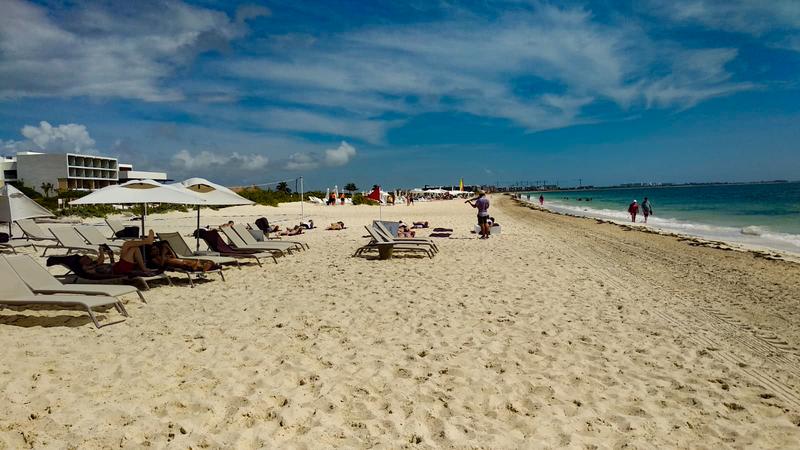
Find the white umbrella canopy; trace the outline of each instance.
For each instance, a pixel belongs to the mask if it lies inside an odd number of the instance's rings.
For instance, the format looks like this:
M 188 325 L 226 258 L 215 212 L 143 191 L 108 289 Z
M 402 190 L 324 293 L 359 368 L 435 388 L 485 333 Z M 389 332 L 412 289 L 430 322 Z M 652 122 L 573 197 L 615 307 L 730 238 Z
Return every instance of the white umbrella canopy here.
M 0 222 L 8 223 L 10 235 L 11 225 L 14 221 L 32 218 L 45 217 L 51 217 L 55 216 L 51 212 L 28 197 L 12 185 L 6 184 L 0 188 Z
M 256 203 L 245 198 L 225 187 L 202 178 L 192 178 L 176 183 L 170 186 L 179 185 L 193 192 L 198 195 L 206 201 L 203 205 L 212 206 L 224 206 L 247 205 Z
M 187 189 L 207 201 L 203 205 L 210 206 L 222 206 L 251 205 L 256 203 L 237 194 L 228 188 L 209 181 L 202 178 L 192 178 L 170 185 L 182 189 Z M 197 205 L 197 228 L 200 229 L 200 205 Z M 196 250 L 199 250 L 199 234 L 196 233 Z
M 113 204 L 145 204 L 145 212 L 142 216 L 142 236 L 146 230 L 144 225 L 146 212 L 146 205 L 150 203 L 182 204 L 189 205 L 201 205 L 207 202 L 200 196 L 189 190 L 161 184 L 152 180 L 134 180 L 118 185 L 111 185 L 93 192 L 81 198 L 71 201 L 70 205 Z
M 193 193 L 167 185 L 163 185 L 153 180 L 134 180 L 121 184 L 108 186 L 93 192 L 81 198 L 71 201 L 70 205 L 111 204 L 134 204 L 157 203 L 194 205 L 207 203 L 204 199 Z

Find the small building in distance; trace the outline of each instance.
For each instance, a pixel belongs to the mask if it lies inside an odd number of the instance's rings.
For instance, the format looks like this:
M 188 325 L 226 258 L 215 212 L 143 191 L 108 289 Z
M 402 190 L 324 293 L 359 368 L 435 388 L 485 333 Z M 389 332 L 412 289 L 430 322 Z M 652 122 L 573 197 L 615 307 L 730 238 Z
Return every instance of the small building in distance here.
M 19 182 L 28 187 L 43 193 L 43 185 L 49 184 L 54 191 L 93 190 L 131 180 L 150 179 L 161 182 L 169 181 L 165 172 L 134 171 L 132 164 L 120 164 L 115 157 L 69 153 L 18 152 L 15 157 L 4 156 L 0 161 L 0 187 L 7 182 Z
M 119 165 L 118 179 L 119 183 L 122 183 L 133 180 L 141 180 L 148 179 L 163 183 L 169 181 L 166 172 L 140 171 L 134 169 L 132 164 L 126 164 L 120 163 Z

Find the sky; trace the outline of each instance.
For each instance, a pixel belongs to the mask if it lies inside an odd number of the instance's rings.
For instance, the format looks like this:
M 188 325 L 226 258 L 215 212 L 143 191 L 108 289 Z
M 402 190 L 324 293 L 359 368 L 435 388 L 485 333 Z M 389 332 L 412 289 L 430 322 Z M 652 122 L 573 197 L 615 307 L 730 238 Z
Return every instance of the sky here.
M 709 0 L 573 1 L 477 0 L 473 1 L 397 0 L 349 1 L 281 0 L 241 3 L 226 1 L 104 1 L 90 2 L 2 0 L 0 19 L 0 154 L 13 155 L 15 151 L 80 152 L 116 156 L 142 170 L 165 170 L 175 181 L 198 175 L 233 187 L 303 177 L 307 188 L 320 188 L 352 182 L 365 189 L 375 184 L 390 187 L 457 184 L 510 184 L 543 180 L 563 185 L 643 182 L 745 181 L 800 178 L 800 0 Z

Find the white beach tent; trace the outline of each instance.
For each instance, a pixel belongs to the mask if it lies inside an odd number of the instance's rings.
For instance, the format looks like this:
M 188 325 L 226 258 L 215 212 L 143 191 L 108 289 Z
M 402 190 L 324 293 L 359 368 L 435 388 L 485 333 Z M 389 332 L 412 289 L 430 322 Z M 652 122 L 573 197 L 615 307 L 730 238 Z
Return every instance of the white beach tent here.
M 251 205 L 256 203 L 241 196 L 228 188 L 201 178 L 190 178 L 179 183 L 175 183 L 168 186 L 183 189 L 187 189 L 205 200 L 202 206 L 224 206 Z M 197 206 L 197 228 L 200 229 L 200 203 Z M 199 233 L 196 236 L 196 250 L 199 250 Z
M 93 192 L 81 198 L 71 201 L 70 205 L 111 204 L 144 204 L 144 212 L 142 219 L 142 237 L 145 232 L 145 220 L 147 204 L 156 203 L 194 205 L 201 205 L 206 204 L 206 200 L 202 198 L 197 194 L 189 190 L 161 184 L 152 180 L 136 180 L 117 185 L 111 185 Z
M 0 222 L 4 223 L 8 223 L 9 231 L 9 236 L 11 236 L 11 229 L 12 223 L 18 220 L 43 217 L 51 217 L 55 216 L 51 212 L 28 197 L 12 185 L 6 184 L 0 188 Z

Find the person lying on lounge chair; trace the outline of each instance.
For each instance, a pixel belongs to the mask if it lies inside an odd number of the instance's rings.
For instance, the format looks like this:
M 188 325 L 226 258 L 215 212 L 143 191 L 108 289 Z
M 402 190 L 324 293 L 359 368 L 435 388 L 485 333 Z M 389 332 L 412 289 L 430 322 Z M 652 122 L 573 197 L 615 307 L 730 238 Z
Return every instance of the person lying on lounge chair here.
M 401 222 L 398 228 L 397 237 L 415 237 L 415 231 L 414 231 L 405 224 Z
M 119 253 L 119 260 L 113 264 L 112 272 L 118 275 L 130 273 L 135 270 L 142 271 L 148 271 L 141 249 L 142 247 L 151 245 L 155 239 L 154 231 L 150 229 L 146 238 L 138 240 L 129 240 L 124 242 Z M 98 259 L 102 261 L 103 258 L 102 253 Z
M 339 222 L 332 223 L 325 229 L 327 230 L 342 230 L 346 228 L 344 222 L 340 221 L 337 221 Z
M 297 225 L 291 228 L 288 228 L 284 231 L 279 233 L 280 235 L 285 236 L 292 236 L 302 234 L 304 229 L 301 225 Z
M 195 259 L 185 259 L 178 257 L 170 246 L 168 242 L 160 241 L 148 246 L 147 251 L 148 262 L 153 266 L 165 269 L 174 269 L 193 272 L 206 272 L 219 268 L 215 263 L 209 260 Z
M 101 280 L 115 278 L 119 277 L 119 273 L 114 270 L 117 263 L 114 262 L 114 252 L 106 245 L 100 245 L 97 258 L 87 255 L 74 255 L 52 256 L 47 259 L 47 266 L 61 265 L 67 268 L 82 278 L 93 280 Z M 138 267 L 124 274 L 129 276 L 133 275 L 138 276 L 149 276 L 158 275 L 161 271 L 148 268 L 141 270 Z M 138 251 L 140 249 L 136 248 L 134 250 Z
M 233 220 L 229 220 L 229 221 L 219 226 L 219 228 L 229 227 L 235 224 Z
M 280 231 L 280 227 L 277 225 L 270 225 L 268 221 L 265 217 L 261 217 L 255 221 L 255 225 L 262 231 L 266 233 L 276 233 Z
M 309 220 L 305 222 L 301 222 L 300 226 L 304 228 L 305 229 L 313 229 L 314 227 L 314 223 L 312 219 L 309 219 Z

